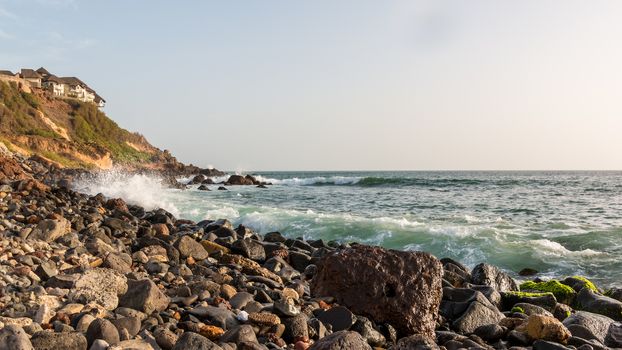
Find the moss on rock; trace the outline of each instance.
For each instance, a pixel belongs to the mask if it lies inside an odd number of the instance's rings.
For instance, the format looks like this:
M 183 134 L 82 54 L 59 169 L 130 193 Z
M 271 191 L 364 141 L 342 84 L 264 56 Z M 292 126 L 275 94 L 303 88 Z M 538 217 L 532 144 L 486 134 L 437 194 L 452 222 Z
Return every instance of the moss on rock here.
M 573 288 L 562 283 L 557 280 L 549 280 L 551 281 L 540 282 L 528 281 L 521 284 L 520 287 L 521 291 L 524 290 L 529 290 L 545 292 L 549 292 L 553 294 L 559 302 L 567 304 L 571 303 L 576 293 Z

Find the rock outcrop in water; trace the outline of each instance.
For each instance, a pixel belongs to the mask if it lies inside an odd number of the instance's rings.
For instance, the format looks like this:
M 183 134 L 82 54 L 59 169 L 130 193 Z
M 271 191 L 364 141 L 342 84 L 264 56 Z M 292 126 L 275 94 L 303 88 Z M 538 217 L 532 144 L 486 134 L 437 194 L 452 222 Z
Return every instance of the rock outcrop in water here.
M 244 226 L 235 227 L 226 220 L 195 222 L 177 218 L 162 209 L 152 211 L 101 195 L 90 196 L 69 190 L 62 180 L 63 174 L 35 160 L 0 154 L 0 349 L 152 349 L 179 350 L 202 349 L 351 349 L 510 349 L 601 349 L 622 347 L 621 290 L 613 288 L 606 297 L 590 282 L 578 277 L 549 281 L 538 280 L 518 285 L 508 274 L 491 265 L 479 265 L 472 270 L 449 258 L 438 260 L 427 253 L 401 252 L 374 247 L 288 238 L 277 232 L 261 235 Z

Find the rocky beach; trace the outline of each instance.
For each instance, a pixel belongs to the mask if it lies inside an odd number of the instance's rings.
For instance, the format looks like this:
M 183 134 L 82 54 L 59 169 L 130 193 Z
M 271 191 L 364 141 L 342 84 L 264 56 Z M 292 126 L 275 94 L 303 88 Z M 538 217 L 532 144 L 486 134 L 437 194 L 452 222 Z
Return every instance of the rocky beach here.
M 123 199 L 74 192 L 71 185 L 74 174 L 36 157 L 27 158 L 3 148 L 0 163 L 0 349 L 175 349 L 394 349 L 602 349 L 622 347 L 622 289 L 603 290 L 582 276 L 563 276 L 546 280 L 535 277 L 520 284 L 504 271 L 483 261 L 470 270 L 460 262 L 422 252 L 399 251 L 361 244 L 296 238 L 285 232 L 255 232 L 243 225 L 233 226 L 229 220 L 205 220 L 197 222 L 177 217 L 162 209 L 150 210 L 126 203 Z M 266 185 L 253 178 L 234 177 L 228 185 Z M 536 272 L 526 269 L 520 274 L 527 276 Z M 208 181 L 204 176 L 195 180 Z

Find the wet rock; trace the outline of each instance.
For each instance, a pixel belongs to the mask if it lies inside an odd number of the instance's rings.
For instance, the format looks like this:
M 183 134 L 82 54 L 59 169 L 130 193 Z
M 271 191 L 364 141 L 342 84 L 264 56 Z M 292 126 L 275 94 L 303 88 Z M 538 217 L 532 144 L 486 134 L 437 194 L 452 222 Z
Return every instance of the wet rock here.
M 532 276 L 537 274 L 538 272 L 537 270 L 530 268 L 523 268 L 519 273 L 520 276 Z
M 520 303 L 527 303 L 545 308 L 546 310 L 551 311 L 554 309 L 557 304 L 557 300 L 552 293 L 535 293 L 513 292 L 501 292 L 501 304 L 500 306 L 502 310 L 510 310 L 515 304 Z
M 193 332 L 184 332 L 179 338 L 172 350 L 224 350 L 222 348 L 205 337 Z
M 372 350 L 371 346 L 362 338 L 360 334 L 350 331 L 338 331 L 319 340 L 310 347 L 309 350 L 341 350 L 345 349 L 354 350 Z
M 342 306 L 336 306 L 338 307 L 333 307 L 323 312 L 316 317 L 326 325 L 331 325 L 333 331 L 347 330 L 356 322 L 356 318 L 352 312 L 346 308 Z
M 99 339 L 103 340 L 112 345 L 116 344 L 120 341 L 118 329 L 109 321 L 105 319 L 96 319 L 92 322 L 91 322 L 86 333 L 86 338 L 90 347 L 95 340 Z
M 576 300 L 579 309 L 603 315 L 611 318 L 617 321 L 622 321 L 622 302 L 609 297 L 597 294 L 587 288 L 583 288 L 577 295 Z
M 472 277 L 472 284 L 488 285 L 493 287 L 500 292 L 513 291 L 518 291 L 519 289 L 517 283 L 506 273 L 494 266 L 484 263 L 475 266 L 471 273 Z
M 56 349 L 69 350 L 87 350 L 87 339 L 80 332 L 69 332 L 57 333 L 46 331 L 41 331 L 34 334 L 31 339 L 31 343 L 36 350 L 52 350 Z
M 420 333 L 433 337 L 438 308 L 441 298 L 442 265 L 437 259 L 429 254 L 420 252 L 405 252 L 385 249 L 377 247 L 356 246 L 325 255 L 318 263 L 318 269 L 311 286 L 313 296 L 333 296 L 341 304 L 349 308 L 352 312 L 369 317 L 377 322 L 389 322 L 404 334 Z
M 32 350 L 34 349 L 27 335 L 21 327 L 14 325 L 8 325 L 0 330 L 0 350 Z
M 525 314 L 530 316 L 531 315 L 542 315 L 552 317 L 554 315 L 545 309 L 539 306 L 526 303 L 519 303 L 514 305 L 514 308 L 519 308 L 524 311 Z
M 600 342 L 604 343 L 606 336 L 610 326 L 614 323 L 614 320 L 608 317 L 601 315 L 584 311 L 580 311 L 573 314 L 567 318 L 562 322 L 567 328 L 571 329 L 572 325 L 579 325 L 585 328 L 591 332 Z
M 616 323 L 610 325 L 606 336 L 604 340 L 605 345 L 612 348 L 622 348 L 622 323 Z

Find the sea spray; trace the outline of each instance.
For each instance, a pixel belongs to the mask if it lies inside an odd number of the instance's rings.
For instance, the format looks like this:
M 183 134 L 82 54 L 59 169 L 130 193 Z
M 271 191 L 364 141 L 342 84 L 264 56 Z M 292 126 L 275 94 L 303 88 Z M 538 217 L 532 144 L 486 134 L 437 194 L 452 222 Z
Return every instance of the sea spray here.
M 180 212 L 174 203 L 180 199 L 173 198 L 180 195 L 167 188 L 163 183 L 163 179 L 155 175 L 129 173 L 117 168 L 109 170 L 101 171 L 85 175 L 77 179 L 74 184 L 74 189 L 86 193 L 93 195 L 100 193 L 111 198 L 122 198 L 128 203 L 142 206 L 149 210 L 161 208 L 166 210 L 176 216 L 180 216 Z

